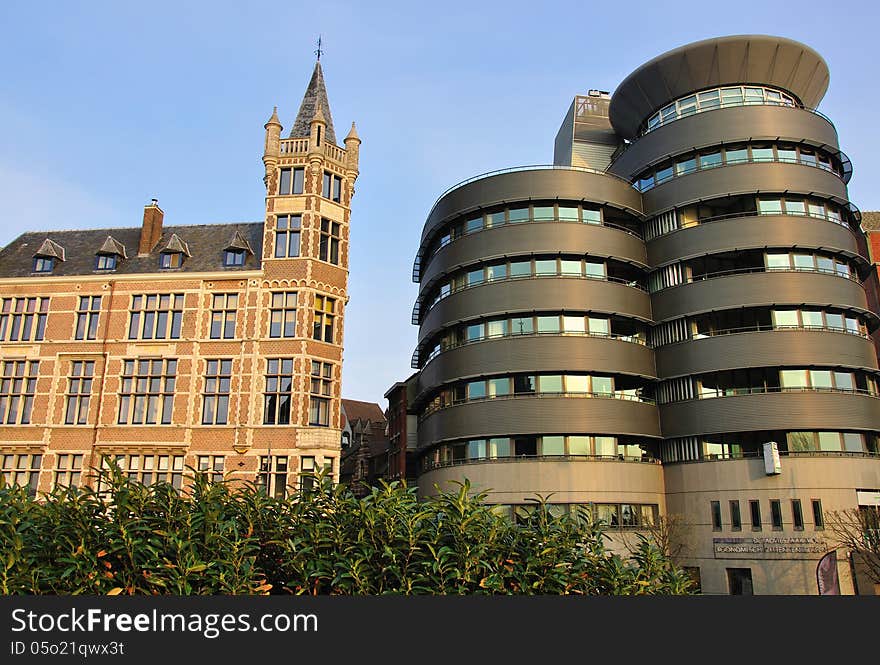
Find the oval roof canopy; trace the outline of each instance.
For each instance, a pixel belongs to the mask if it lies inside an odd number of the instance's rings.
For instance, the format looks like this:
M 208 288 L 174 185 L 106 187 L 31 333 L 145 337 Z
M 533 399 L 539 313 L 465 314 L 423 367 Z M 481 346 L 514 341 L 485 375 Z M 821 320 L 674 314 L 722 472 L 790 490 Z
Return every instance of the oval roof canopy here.
M 786 38 L 761 35 L 743 35 L 715 38 L 692 43 L 667 52 L 644 64 L 633 72 L 618 86 L 611 99 L 609 113 L 611 123 L 618 134 L 629 139 L 636 138 L 640 126 L 652 113 L 668 103 L 693 91 L 720 86 L 750 83 L 779 88 L 794 94 L 805 107 L 815 108 L 824 95 L 829 83 L 829 71 L 826 63 L 818 53 L 806 45 Z

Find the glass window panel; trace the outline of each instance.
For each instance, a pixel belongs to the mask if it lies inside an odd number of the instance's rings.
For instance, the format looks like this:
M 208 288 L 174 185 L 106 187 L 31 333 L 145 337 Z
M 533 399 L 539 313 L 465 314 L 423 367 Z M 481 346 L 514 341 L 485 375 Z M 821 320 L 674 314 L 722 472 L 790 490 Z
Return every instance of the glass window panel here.
M 780 385 L 784 388 L 804 388 L 808 387 L 808 370 L 804 369 L 794 369 L 790 370 L 780 370 Z
M 722 164 L 722 157 L 720 152 L 711 152 L 713 153 L 701 154 L 699 157 L 701 169 L 705 169 L 717 167 Z
M 768 269 L 791 269 L 791 259 L 789 254 L 768 253 L 766 256 L 766 265 Z
M 514 377 L 514 394 L 528 394 L 536 392 L 536 377 L 531 375 L 519 375 Z
M 797 327 L 799 326 L 798 315 L 798 310 L 773 310 L 772 315 L 774 326 L 778 328 Z
M 608 395 L 613 395 L 613 380 L 611 377 L 593 376 L 591 381 L 592 385 L 592 392 L 597 394 Z
M 722 105 L 735 105 L 743 103 L 743 93 L 741 87 L 732 87 L 730 88 L 722 88 L 721 93 Z
M 590 334 L 599 335 L 610 335 L 610 319 L 589 317 L 588 320 Z
M 755 162 L 769 162 L 774 161 L 773 147 L 758 147 L 752 146 L 751 150 L 752 152 L 752 160 Z
M 595 454 L 598 456 L 616 456 L 617 452 L 616 447 L 616 440 L 614 437 L 604 436 L 594 436 Z
M 471 233 L 483 229 L 483 217 L 478 217 L 473 219 L 468 220 L 465 225 L 465 233 Z
M 730 149 L 725 149 L 725 162 L 728 164 L 734 164 L 746 162 L 748 161 L 748 149 L 744 147 L 740 148 Z
M 606 267 L 604 263 L 596 263 L 587 261 L 585 264 L 585 272 L 587 277 L 600 278 L 606 278 Z
M 504 279 L 507 277 L 507 264 L 498 264 L 496 265 L 491 265 L 486 267 L 487 279 L 489 281 Z
M 834 384 L 837 389 L 842 390 L 855 390 L 854 376 L 852 373 L 844 372 L 834 372 Z
M 844 450 L 848 452 L 866 452 L 863 435 L 859 433 L 849 432 L 844 432 L 843 434 Z
M 675 172 L 677 176 L 684 175 L 695 171 L 697 167 L 696 162 L 696 156 L 688 159 L 675 162 Z
M 482 339 L 484 335 L 484 328 L 483 324 L 474 324 L 466 327 L 465 332 L 465 337 L 467 341 L 472 341 Z
M 505 318 L 500 320 L 495 320 L 487 322 L 487 337 L 497 337 L 506 335 L 508 331 L 508 322 Z
M 551 260 L 535 260 L 536 275 L 557 275 L 557 260 L 553 259 Z
M 517 317 L 512 319 L 511 320 L 511 334 L 530 334 L 534 332 L 534 322 L 532 317 Z
M 573 393 L 588 393 L 590 389 L 589 386 L 589 376 L 585 375 L 566 375 L 565 380 L 566 392 Z
M 591 454 L 590 437 L 586 436 L 568 436 L 568 454 L 570 455 L 587 456 Z
M 783 210 L 782 201 L 779 199 L 759 199 L 758 204 L 758 210 L 760 214 L 782 214 Z
M 560 332 L 559 316 L 537 316 L 538 324 L 538 333 L 555 333 Z
M 571 260 L 563 259 L 561 262 L 561 274 L 566 275 L 577 275 L 579 276 L 583 274 L 582 264 L 580 260 Z
M 788 162 L 790 163 L 797 162 L 798 158 L 796 149 L 788 147 L 777 147 L 777 157 L 780 162 Z
M 525 222 L 529 221 L 529 210 L 526 206 L 526 208 L 515 208 L 509 210 L 509 219 L 510 223 L 518 223 Z
M 518 277 L 529 276 L 532 274 L 531 261 L 519 261 L 510 263 L 510 277 Z
M 824 451 L 839 451 L 842 449 L 841 444 L 841 437 L 839 432 L 826 432 L 818 431 L 819 450 Z
M 808 310 L 803 310 L 801 313 L 803 325 L 804 327 L 813 328 L 819 328 L 823 327 L 823 315 L 822 311 Z
M 535 206 L 533 210 L 533 219 L 537 221 L 547 220 L 551 220 L 555 219 L 555 212 L 553 206 Z
M 561 375 L 543 375 L 538 378 L 539 382 L 539 392 L 546 393 L 563 393 L 563 379 Z
M 486 216 L 486 227 L 493 227 L 503 225 L 505 222 L 505 214 L 504 210 L 499 212 L 493 213 Z
M 831 328 L 838 329 L 844 329 L 844 318 L 842 314 L 830 313 L 826 313 L 826 325 Z
M 484 272 L 482 268 L 480 269 L 467 272 L 467 282 L 468 286 L 479 284 L 484 281 Z
M 558 216 L 561 221 L 570 221 L 575 222 L 579 221 L 579 211 L 577 207 L 569 207 L 560 205 L 558 211 Z
M 720 90 L 712 90 L 700 93 L 699 93 L 698 97 L 700 109 L 703 110 L 707 110 L 718 107 L 720 104 Z
M 817 256 L 817 262 L 818 270 L 822 272 L 833 273 L 835 269 L 834 261 L 830 257 Z
M 486 457 L 486 440 L 482 439 L 470 440 L 467 445 L 467 455 L 468 459 L 482 459 Z
M 808 206 L 809 215 L 811 216 L 825 218 L 825 208 L 823 204 L 810 202 Z
M 541 443 L 541 454 L 545 456 L 561 456 L 565 455 L 565 443 L 564 436 L 543 436 Z
M 584 208 L 582 212 L 583 214 L 583 222 L 593 224 L 601 224 L 601 211 L 597 209 Z
M 673 174 L 673 168 L 671 165 L 664 168 L 656 170 L 655 183 L 659 184 L 668 180 L 672 178 Z
M 503 396 L 511 394 L 510 379 L 506 377 L 502 378 L 492 379 L 488 380 L 488 396 L 491 397 Z
M 812 386 L 813 388 L 826 389 L 830 389 L 833 387 L 832 378 L 832 372 L 829 370 L 811 370 L 810 374 Z
M 492 458 L 505 457 L 509 457 L 511 454 L 511 446 L 509 438 L 493 438 L 488 440 L 488 456 Z
M 638 182 L 638 189 L 641 191 L 645 191 L 654 187 L 654 176 L 652 172 L 640 178 Z
M 563 331 L 570 333 L 586 333 L 586 324 L 585 317 L 581 316 L 563 316 Z
M 803 254 L 795 253 L 793 257 L 794 266 L 796 270 L 814 270 L 816 265 L 814 256 L 809 254 Z
M 484 398 L 486 395 L 486 381 L 475 381 L 467 384 L 467 399 L 475 399 Z

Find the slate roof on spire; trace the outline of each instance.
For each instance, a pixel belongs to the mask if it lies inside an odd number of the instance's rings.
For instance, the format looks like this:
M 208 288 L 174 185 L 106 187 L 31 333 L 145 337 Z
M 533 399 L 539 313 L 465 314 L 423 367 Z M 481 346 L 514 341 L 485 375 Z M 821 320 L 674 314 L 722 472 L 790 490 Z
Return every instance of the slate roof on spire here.
M 319 61 L 317 61 L 298 113 L 290 134 L 290 138 L 306 138 L 310 136 L 310 124 L 315 115 L 317 108 L 321 108 L 326 123 L 325 136 L 326 140 L 335 145 L 337 144 L 331 113 L 321 66 Z

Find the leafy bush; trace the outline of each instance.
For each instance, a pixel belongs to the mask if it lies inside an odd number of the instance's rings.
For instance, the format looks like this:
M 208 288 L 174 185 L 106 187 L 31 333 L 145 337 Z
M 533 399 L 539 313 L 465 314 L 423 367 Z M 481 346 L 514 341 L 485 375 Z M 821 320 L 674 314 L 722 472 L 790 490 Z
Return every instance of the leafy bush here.
M 645 538 L 626 561 L 606 551 L 602 527 L 570 516 L 552 517 L 542 503 L 525 524 L 517 525 L 493 512 L 482 494 L 473 496 L 466 482 L 459 489 L 420 502 L 413 489 L 396 483 L 382 485 L 360 500 L 342 487 L 325 483 L 321 489 L 281 499 L 270 497 L 253 485 L 211 483 L 198 473 L 183 496 L 166 484 L 147 486 L 127 480 L 116 468 L 105 473 L 103 495 L 89 489 L 60 489 L 35 501 L 20 487 L 0 487 L 0 593 L 5 594 L 532 594 L 683 594 L 691 591 L 689 578 Z

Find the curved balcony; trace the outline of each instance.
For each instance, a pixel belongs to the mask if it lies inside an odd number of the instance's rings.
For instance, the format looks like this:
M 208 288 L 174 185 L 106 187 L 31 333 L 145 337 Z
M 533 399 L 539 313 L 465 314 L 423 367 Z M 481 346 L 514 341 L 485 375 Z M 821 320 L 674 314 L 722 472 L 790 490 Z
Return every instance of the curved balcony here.
M 797 305 L 851 307 L 868 310 L 866 291 L 858 282 L 831 274 L 801 271 L 762 271 L 729 274 L 666 288 L 651 295 L 655 323 L 682 316 L 729 308 L 783 305 Z
M 642 216 L 641 198 L 627 181 L 602 171 L 575 167 L 549 166 L 524 166 L 484 174 L 455 185 L 442 194 L 435 203 L 424 226 L 419 251 L 421 257 L 427 241 L 432 237 L 435 231 L 453 217 L 478 209 L 515 201 L 548 200 L 587 201 L 609 205 L 625 210 L 637 216 Z
M 467 464 L 435 468 L 422 473 L 419 478 L 419 496 L 429 496 L 435 492 L 435 483 L 442 490 L 452 489 L 448 483 L 468 479 L 474 491 L 487 490 L 492 502 L 520 504 L 535 498 L 537 493 L 543 496 L 552 495 L 553 503 L 628 503 L 665 505 L 662 465 L 654 463 L 643 463 L 593 458 L 563 458 L 511 458 L 473 461 Z
M 419 423 L 418 438 L 420 448 L 450 440 L 498 436 L 511 436 L 560 431 L 571 432 L 599 432 L 611 435 L 627 435 L 656 438 L 660 436 L 657 408 L 653 403 L 603 396 L 546 394 L 537 393 L 525 396 L 510 396 L 466 402 L 434 411 Z
M 731 195 L 768 192 L 784 192 L 788 194 L 817 195 L 827 198 L 841 205 L 848 205 L 848 196 L 845 183 L 835 173 L 819 168 L 802 164 L 783 162 L 747 162 L 700 170 L 668 180 L 643 193 L 644 213 L 651 215 L 684 205 Z
M 830 121 L 822 115 L 803 108 L 762 104 L 721 108 L 692 115 L 661 126 L 634 141 L 609 167 L 608 171 L 631 181 L 646 168 L 663 159 L 697 149 L 731 143 L 738 140 L 786 142 L 807 145 L 824 150 L 848 162 L 839 149 L 836 129 Z
M 648 242 L 648 257 L 652 266 L 657 267 L 670 262 L 721 252 L 770 247 L 790 247 L 820 249 L 867 261 L 860 253 L 857 237 L 849 226 L 819 218 L 801 215 L 760 215 L 756 213 L 751 216 L 738 215 L 687 227 L 662 235 Z
M 456 269 L 478 262 L 521 255 L 566 253 L 574 255 L 583 254 L 598 257 L 611 257 L 643 267 L 647 266 L 647 256 L 644 242 L 637 236 L 619 227 L 575 222 L 546 221 L 521 224 L 509 224 L 484 230 L 464 236 L 449 243 L 432 256 L 420 276 L 422 291 L 430 287 L 433 282 Z
M 659 406 L 662 433 L 665 438 L 764 430 L 876 431 L 880 422 L 880 399 L 870 395 L 853 392 L 802 390 L 786 390 L 782 392 L 764 392 L 707 399 L 698 399 L 667 404 Z
M 736 332 L 662 346 L 654 350 L 659 378 L 666 378 L 740 368 L 773 366 L 777 365 L 796 366 L 822 365 L 869 369 L 878 369 L 876 351 L 870 339 L 842 331 L 837 332 L 826 329 L 811 329 L 790 328 Z
M 539 334 L 492 338 L 460 346 L 443 352 L 428 362 L 419 374 L 419 395 L 452 381 L 496 374 L 571 372 L 597 374 L 627 374 L 656 379 L 653 352 L 649 347 L 615 338 L 586 335 Z
M 474 318 L 497 316 L 538 310 L 551 311 L 582 311 L 587 302 L 591 310 L 619 314 L 646 321 L 651 319 L 650 299 L 647 293 L 634 286 L 605 280 L 573 277 L 530 277 L 489 282 L 453 293 L 437 302 L 423 317 L 419 334 L 419 344 L 446 327 Z

